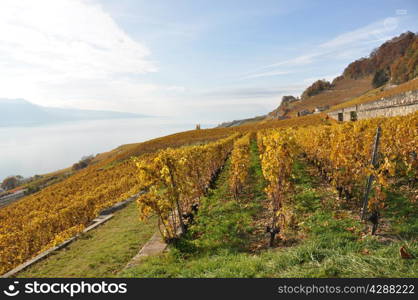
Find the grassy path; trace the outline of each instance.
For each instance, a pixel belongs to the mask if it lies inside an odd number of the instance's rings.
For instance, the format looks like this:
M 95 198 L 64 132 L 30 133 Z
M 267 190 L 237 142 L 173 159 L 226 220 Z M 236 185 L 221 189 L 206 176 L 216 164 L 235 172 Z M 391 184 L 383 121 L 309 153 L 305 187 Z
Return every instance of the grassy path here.
M 17 275 L 17 277 L 112 277 L 127 264 L 134 255 L 138 252 L 140 247 L 149 239 L 156 229 L 155 220 L 151 219 L 150 221 L 144 223 L 140 223 L 136 203 L 133 202 L 123 209 L 115 213 L 114 217 L 110 220 L 96 229 L 84 234 L 77 240 L 68 246 L 25 270 Z

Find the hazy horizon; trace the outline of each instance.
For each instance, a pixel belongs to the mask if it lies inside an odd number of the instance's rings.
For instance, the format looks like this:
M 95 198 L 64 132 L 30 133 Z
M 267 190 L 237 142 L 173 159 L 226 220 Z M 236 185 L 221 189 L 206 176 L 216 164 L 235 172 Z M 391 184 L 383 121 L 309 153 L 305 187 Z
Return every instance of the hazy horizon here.
M 44 174 L 68 167 L 80 160 L 82 156 L 106 152 L 124 144 L 140 142 L 181 131 L 192 130 L 196 124 L 188 124 L 179 119 L 167 118 L 149 118 L 144 119 L 122 119 L 67 122 L 56 124 L 25 127 L 0 127 L 0 182 L 9 175 L 21 175 L 25 177 Z M 206 127 L 214 124 L 202 124 Z
M 156 117 L 154 116 L 144 115 L 126 112 L 115 111 L 93 110 L 74 109 L 55 107 L 42 106 L 34 104 L 26 99 L 0 99 L 0 111 L 2 115 L 0 119 L 0 127 L 7 127 L 22 126 L 26 127 L 37 126 L 45 124 L 58 124 L 63 122 L 67 122 L 85 120 L 100 120 L 113 119 L 136 118 L 145 118 Z

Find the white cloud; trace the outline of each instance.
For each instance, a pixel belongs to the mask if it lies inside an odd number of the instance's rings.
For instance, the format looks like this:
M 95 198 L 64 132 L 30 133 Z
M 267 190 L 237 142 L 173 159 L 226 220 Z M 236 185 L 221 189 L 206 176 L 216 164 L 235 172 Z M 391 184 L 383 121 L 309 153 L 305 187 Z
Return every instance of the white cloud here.
M 188 90 L 185 87 L 181 86 L 167 86 L 163 89 L 167 91 L 168 91 L 172 92 L 170 91 L 179 92 L 185 92 Z
M 379 21 L 353 31 L 342 34 L 331 40 L 319 45 L 319 48 L 324 49 L 339 49 L 343 47 L 355 45 L 359 43 L 370 43 L 370 41 L 380 41 L 388 39 L 390 35 L 398 26 L 399 21 L 397 17 L 389 17 Z
M 330 59 L 341 59 L 350 60 L 359 58 L 359 56 L 367 54 L 371 51 L 371 45 L 378 45 L 396 35 L 401 33 L 400 24 L 401 17 L 390 17 L 346 33 L 341 34 L 326 42 L 310 47 L 310 51 L 298 56 L 277 62 L 263 67 L 249 75 L 245 78 L 253 78 L 269 76 L 274 76 L 280 74 L 294 73 L 297 68 L 310 66 L 323 60 L 327 60 L 328 64 Z M 268 69 L 273 70 L 267 72 Z
M 313 53 L 305 54 L 297 57 L 281 61 L 277 63 L 271 64 L 267 66 L 263 67 L 263 69 L 271 68 L 275 67 L 284 66 L 302 66 L 310 64 L 314 61 L 314 58 L 318 56 L 319 53 L 315 52 Z
M 322 79 L 320 80 L 324 79 L 328 81 L 332 81 L 335 77 L 339 76 L 341 74 L 326 74 L 328 75 L 324 75 L 316 77 L 311 77 L 303 79 L 303 83 L 307 85 L 310 85 L 316 81 Z M 305 87 L 306 89 L 306 86 Z
M 233 101 L 243 101 L 244 98 L 250 101 L 259 102 L 258 98 L 263 98 L 263 100 L 267 98 L 274 97 L 279 97 L 276 95 L 287 94 L 291 94 L 299 91 L 304 88 L 304 85 L 296 84 L 277 86 L 270 86 L 236 87 L 232 87 L 220 89 L 215 89 L 202 92 L 196 95 L 196 97 L 201 98 L 210 99 L 211 104 L 216 100 L 225 101 L 229 103 Z
M 0 5 L 0 81 L 2 85 L 0 97 L 23 97 L 41 104 L 58 104 L 57 100 L 77 100 L 95 98 L 102 93 L 100 89 L 116 97 L 124 97 L 124 90 L 120 94 L 116 92 L 117 88 L 127 86 L 128 90 L 126 97 L 138 96 L 157 89 L 155 85 L 139 84 L 129 79 L 122 81 L 118 78 L 122 76 L 129 78 L 133 76 L 157 71 L 156 64 L 148 58 L 152 52 L 144 45 L 133 39 L 118 26 L 110 16 L 95 1 L 79 0 L 1 0 Z M 98 90 L 94 91 L 85 83 L 95 83 Z
M 247 79 L 263 77 L 272 76 L 276 76 L 285 75 L 291 73 L 290 71 L 271 71 L 273 72 L 268 72 L 260 73 L 244 76 L 243 79 Z

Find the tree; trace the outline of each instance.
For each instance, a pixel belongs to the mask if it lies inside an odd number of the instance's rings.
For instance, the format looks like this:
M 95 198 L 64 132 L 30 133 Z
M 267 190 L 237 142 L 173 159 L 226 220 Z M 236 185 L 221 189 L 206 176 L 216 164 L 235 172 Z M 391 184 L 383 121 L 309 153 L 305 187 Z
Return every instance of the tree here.
M 74 164 L 73 164 L 72 168 L 74 171 L 82 169 L 87 167 L 92 161 L 94 157 L 93 155 L 89 155 L 87 156 L 83 156 L 79 162 Z
M 302 100 L 304 100 L 309 97 L 313 96 L 322 92 L 329 89 L 333 88 L 333 85 L 329 82 L 327 80 L 323 79 L 324 80 L 318 80 L 316 81 L 303 92 L 301 96 Z
M 17 177 L 18 176 L 10 176 L 3 180 L 3 181 L 1 185 L 1 189 L 2 188 L 6 190 L 10 190 L 15 188 L 19 185 L 19 181 Z
M 391 69 L 390 75 L 394 78 L 393 83 L 401 83 L 413 78 L 414 62 L 414 53 L 417 49 L 418 41 L 418 36 L 411 32 L 407 32 L 384 43 L 378 48 L 373 50 L 369 57 L 365 57 L 350 63 L 344 71 L 343 76 L 347 78 L 358 79 L 367 76 L 375 74 L 380 70 L 386 70 Z M 418 56 L 418 52 L 415 57 L 415 60 Z
M 373 78 L 372 83 L 373 87 L 376 88 L 383 86 L 384 84 L 388 82 L 389 78 L 389 76 L 385 70 L 378 70 L 375 74 Z
M 282 104 L 284 104 L 294 102 L 299 100 L 299 99 L 291 95 L 287 95 L 289 96 L 283 96 L 282 99 Z
M 405 55 L 397 59 L 390 67 L 391 71 L 391 79 L 392 83 L 399 84 L 405 82 L 414 78 L 418 76 L 418 37 L 417 37 L 411 47 L 406 51 Z

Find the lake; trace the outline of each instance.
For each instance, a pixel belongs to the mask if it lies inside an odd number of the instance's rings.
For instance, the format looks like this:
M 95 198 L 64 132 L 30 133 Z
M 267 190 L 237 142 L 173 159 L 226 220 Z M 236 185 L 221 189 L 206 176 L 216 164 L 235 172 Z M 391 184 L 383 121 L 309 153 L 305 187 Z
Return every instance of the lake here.
M 194 129 L 195 124 L 187 123 L 183 120 L 168 118 L 140 118 L 136 119 L 120 119 L 85 121 L 62 123 L 30 127 L 0 127 L 0 182 L 8 175 L 21 175 L 25 177 L 46 173 L 67 167 L 80 160 L 82 156 L 109 151 L 123 144 L 140 142 L 166 135 L 182 131 Z

